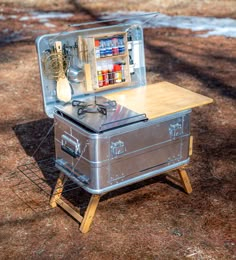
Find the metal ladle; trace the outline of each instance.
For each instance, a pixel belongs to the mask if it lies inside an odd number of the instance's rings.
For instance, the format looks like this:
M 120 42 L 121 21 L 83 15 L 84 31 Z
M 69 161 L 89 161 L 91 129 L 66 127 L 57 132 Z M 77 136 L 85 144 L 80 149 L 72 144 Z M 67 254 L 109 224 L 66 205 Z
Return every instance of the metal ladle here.
M 66 72 L 67 77 L 70 83 L 80 83 L 84 81 L 84 74 L 83 65 L 81 64 L 80 66 L 76 65 L 74 61 L 75 53 L 75 49 L 74 47 L 69 61 L 69 65 L 68 68 Z

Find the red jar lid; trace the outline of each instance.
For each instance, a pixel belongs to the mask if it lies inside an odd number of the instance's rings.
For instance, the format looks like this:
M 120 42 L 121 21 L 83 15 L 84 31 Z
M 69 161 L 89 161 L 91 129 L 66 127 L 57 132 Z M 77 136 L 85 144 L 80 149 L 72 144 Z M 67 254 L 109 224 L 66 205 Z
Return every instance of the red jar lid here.
M 118 64 L 114 64 L 114 71 L 121 71 L 121 66 Z

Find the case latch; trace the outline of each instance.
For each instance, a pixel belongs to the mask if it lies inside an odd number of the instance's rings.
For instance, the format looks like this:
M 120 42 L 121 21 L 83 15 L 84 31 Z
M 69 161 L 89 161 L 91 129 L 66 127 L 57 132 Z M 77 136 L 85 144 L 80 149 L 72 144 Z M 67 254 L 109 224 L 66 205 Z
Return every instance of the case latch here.
M 180 123 L 171 124 L 169 128 L 169 132 L 171 139 L 176 139 L 176 137 L 181 136 L 183 134 L 182 123 L 178 122 Z
M 112 142 L 110 148 L 111 148 L 111 152 L 113 156 L 114 157 L 115 157 L 124 153 L 125 153 L 126 150 L 125 145 L 123 141 L 120 140 L 116 142 Z
M 80 144 L 79 140 L 72 136 L 67 134 L 63 134 L 61 137 L 61 148 L 62 150 L 70 155 L 75 158 L 80 156 Z

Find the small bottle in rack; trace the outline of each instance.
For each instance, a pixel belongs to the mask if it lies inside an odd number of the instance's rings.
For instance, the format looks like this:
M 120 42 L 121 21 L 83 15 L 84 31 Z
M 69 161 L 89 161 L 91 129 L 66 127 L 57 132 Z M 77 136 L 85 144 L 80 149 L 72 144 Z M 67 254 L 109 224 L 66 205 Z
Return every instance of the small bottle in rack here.
M 114 64 L 114 69 L 115 79 L 114 77 L 115 83 L 121 83 L 122 81 L 122 77 L 121 66 L 118 64 Z
M 112 43 L 111 39 L 106 39 L 106 56 L 112 56 Z
M 119 55 L 118 40 L 119 39 L 115 37 L 113 38 L 112 39 L 112 55 L 114 56 Z
M 114 74 L 113 65 L 111 61 L 109 62 L 108 63 L 108 72 L 109 84 L 114 84 Z
M 103 86 L 105 86 L 109 85 L 109 82 L 108 69 L 107 63 L 104 62 L 102 65 L 102 70 L 103 82 Z
M 118 43 L 119 55 L 121 55 L 125 53 L 125 49 L 123 37 L 121 35 L 118 39 Z
M 100 57 L 105 57 L 106 55 L 106 50 L 105 41 L 104 40 L 100 40 Z
M 97 71 L 98 85 L 99 89 L 101 87 L 103 87 L 103 79 L 102 70 L 101 66 L 97 66 Z
M 95 52 L 96 58 L 100 58 L 100 41 L 99 40 L 95 40 Z

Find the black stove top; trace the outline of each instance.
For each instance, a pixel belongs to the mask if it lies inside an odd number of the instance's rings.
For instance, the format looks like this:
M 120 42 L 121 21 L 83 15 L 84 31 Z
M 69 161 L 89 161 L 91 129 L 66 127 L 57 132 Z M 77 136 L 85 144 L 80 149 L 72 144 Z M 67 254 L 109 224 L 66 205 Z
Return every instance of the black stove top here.
M 145 114 L 140 114 L 133 111 L 125 107 L 118 104 L 114 101 L 98 96 L 100 97 L 92 97 L 82 98 L 78 100 L 74 100 L 70 103 L 68 103 L 63 106 L 57 106 L 58 111 L 64 115 L 74 120 L 74 121 L 96 133 L 98 133 L 120 127 L 130 124 L 139 122 L 144 121 L 148 119 Z
M 117 105 L 116 101 L 112 101 L 110 100 L 100 103 L 97 101 L 97 97 L 94 97 L 94 101 L 90 103 L 86 101 L 78 100 L 73 100 L 72 102 L 72 106 L 76 106 L 78 108 L 77 113 L 79 115 L 81 115 L 85 113 L 100 113 L 104 115 L 108 115 L 106 114 L 111 111 L 116 111 Z

